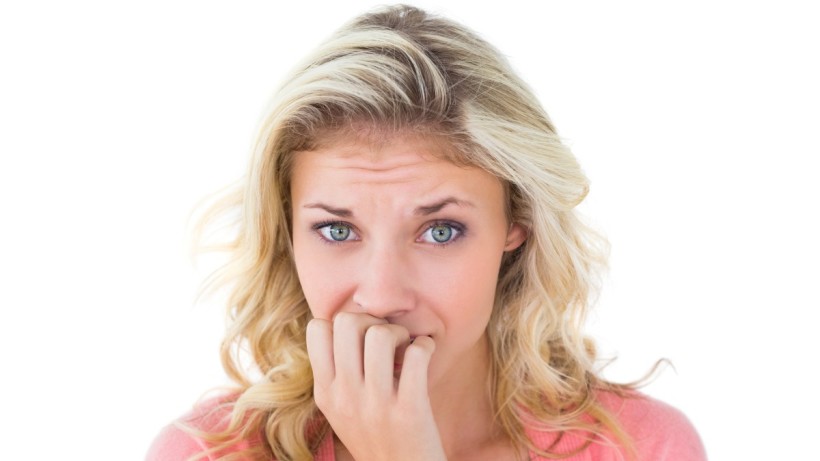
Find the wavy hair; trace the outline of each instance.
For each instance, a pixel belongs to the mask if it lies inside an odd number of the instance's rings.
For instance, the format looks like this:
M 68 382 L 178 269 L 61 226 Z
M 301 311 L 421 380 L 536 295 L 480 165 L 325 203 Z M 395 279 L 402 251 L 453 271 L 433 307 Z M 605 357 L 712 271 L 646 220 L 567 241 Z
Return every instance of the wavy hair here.
M 293 152 L 317 148 L 331 133 L 349 133 L 364 125 L 383 132 L 415 131 L 446 136 L 452 144 L 452 162 L 480 167 L 498 177 L 506 186 L 508 219 L 528 228 L 527 242 L 504 257 L 497 286 L 495 305 L 488 330 L 492 352 L 491 395 L 498 423 L 519 449 L 527 448 L 545 456 L 559 458 L 572 453 L 555 453 L 535 447 L 524 432 L 534 424 L 548 431 L 584 430 L 590 439 L 606 437 L 629 447 L 629 439 L 594 396 L 598 389 L 626 391 L 628 387 L 605 382 L 595 371 L 595 349 L 581 332 L 597 273 L 605 261 L 606 243 L 577 218 L 574 209 L 586 196 L 589 183 L 572 154 L 560 140 L 550 120 L 532 92 L 495 48 L 461 25 L 409 6 L 393 6 L 360 16 L 335 33 L 292 73 L 275 95 L 255 146 L 249 170 L 242 184 L 213 207 L 204 220 L 205 225 L 226 211 L 239 210 L 235 237 L 227 246 L 231 260 L 208 280 L 209 287 L 229 285 L 229 327 L 222 346 L 222 361 L 228 375 L 240 385 L 237 397 L 229 402 L 233 415 L 225 428 L 201 434 L 214 445 L 214 452 L 244 442 L 244 451 L 220 459 L 249 459 L 308 460 L 330 427 L 318 411 L 312 397 L 313 379 L 306 350 L 305 327 L 311 316 L 296 273 L 290 235 L 290 175 Z M 240 350 L 247 354 L 262 377 L 252 380 L 239 362 Z

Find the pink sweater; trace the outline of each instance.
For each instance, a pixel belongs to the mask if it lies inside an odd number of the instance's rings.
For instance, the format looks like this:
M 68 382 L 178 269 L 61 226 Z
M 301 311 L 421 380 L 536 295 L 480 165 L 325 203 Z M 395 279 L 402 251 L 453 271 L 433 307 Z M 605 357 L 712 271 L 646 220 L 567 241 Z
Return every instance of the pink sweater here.
M 699 461 L 706 460 L 704 448 L 698 434 L 685 416 L 678 410 L 664 403 L 641 394 L 628 398 L 622 398 L 610 393 L 601 393 L 598 398 L 610 412 L 618 418 L 622 426 L 631 437 L 635 445 L 639 461 Z M 146 457 L 146 461 L 183 461 L 205 449 L 205 442 L 184 432 L 173 425 L 168 425 L 156 438 Z M 596 441 L 578 454 L 564 459 L 570 461 L 619 461 L 626 460 L 625 452 L 619 447 Z M 180 420 L 190 424 L 197 423 L 206 427 L 219 421 L 224 414 L 208 414 L 215 407 L 214 399 L 200 405 Z M 584 445 L 582 435 L 570 433 L 565 433 L 553 448 L 553 452 L 566 453 L 572 452 Z M 537 447 L 544 448 L 552 446 L 556 438 L 556 433 L 543 432 L 530 428 L 526 432 Z M 335 461 L 333 436 L 328 433 L 315 455 L 315 461 Z M 530 460 L 547 461 L 531 453 Z

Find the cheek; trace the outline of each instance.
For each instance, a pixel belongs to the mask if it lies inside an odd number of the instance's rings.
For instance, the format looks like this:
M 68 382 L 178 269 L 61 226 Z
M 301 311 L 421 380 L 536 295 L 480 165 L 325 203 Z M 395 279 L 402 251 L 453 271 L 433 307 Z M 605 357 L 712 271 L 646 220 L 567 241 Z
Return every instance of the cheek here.
M 500 258 L 483 255 L 479 257 L 473 252 L 467 257 L 459 258 L 457 264 L 443 265 L 435 271 L 426 271 L 424 276 L 425 298 L 438 308 L 439 314 L 448 325 L 449 329 L 458 328 L 467 331 L 483 332 L 493 308 Z
M 333 267 L 325 264 L 318 253 L 312 245 L 306 245 L 294 237 L 294 259 L 298 277 L 304 295 L 313 316 L 317 318 L 331 320 L 335 310 L 333 300 L 337 298 L 338 286 L 341 281 L 339 277 L 328 276 L 333 273 Z
M 463 363 L 469 363 L 477 351 L 476 346 L 484 337 L 493 308 L 498 269 L 498 263 L 492 258 L 471 258 L 470 262 L 463 261 L 456 266 L 448 267 L 447 276 L 429 277 L 429 272 L 425 278 L 426 286 L 435 288 L 427 291 L 426 297 L 443 329 L 443 335 L 438 339 L 436 352 L 430 366 L 430 384 L 434 385 L 450 376 L 451 371 Z

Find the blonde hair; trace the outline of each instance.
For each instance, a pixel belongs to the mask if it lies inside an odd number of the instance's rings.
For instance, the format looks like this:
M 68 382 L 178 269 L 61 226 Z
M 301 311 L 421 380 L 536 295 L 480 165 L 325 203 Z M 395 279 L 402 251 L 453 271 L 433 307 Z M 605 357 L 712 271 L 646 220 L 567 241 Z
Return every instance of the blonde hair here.
M 496 303 L 488 329 L 493 356 L 491 392 L 498 422 L 515 445 L 551 457 L 570 455 L 536 448 L 524 433 L 527 426 L 557 432 L 580 429 L 591 439 L 611 434 L 626 447 L 629 439 L 595 398 L 596 389 L 626 390 L 600 379 L 594 370 L 595 352 L 591 343 L 581 331 L 598 267 L 604 263 L 605 243 L 577 219 L 574 209 L 587 195 L 588 181 L 529 88 L 519 79 L 498 51 L 465 27 L 409 6 L 394 6 L 361 16 L 338 31 L 307 59 L 277 92 L 261 130 L 244 186 L 225 198 L 205 217 L 209 219 L 227 210 L 241 209 L 236 238 L 228 245 L 232 259 L 210 280 L 215 286 L 230 285 L 230 325 L 221 349 L 225 371 L 241 386 L 228 427 L 203 435 L 219 449 L 250 441 L 242 452 L 222 458 L 307 460 L 329 429 L 312 399 L 312 375 L 305 344 L 305 327 L 311 316 L 295 272 L 290 235 L 289 175 L 293 152 L 315 148 L 331 133 L 350 132 L 363 125 L 383 132 L 414 131 L 444 135 L 453 143 L 453 161 L 480 167 L 502 179 L 507 190 L 509 219 L 530 231 L 525 244 L 504 258 L 497 288 Z M 244 348 L 264 378 L 251 382 L 238 362 L 237 350 Z

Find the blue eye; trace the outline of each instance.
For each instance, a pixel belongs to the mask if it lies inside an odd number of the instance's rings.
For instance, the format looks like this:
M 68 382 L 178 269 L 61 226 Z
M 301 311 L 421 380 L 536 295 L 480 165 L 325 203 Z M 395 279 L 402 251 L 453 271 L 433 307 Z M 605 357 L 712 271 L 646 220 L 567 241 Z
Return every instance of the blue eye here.
M 358 236 L 349 225 L 342 223 L 328 223 L 315 226 L 325 240 L 332 242 L 341 242 L 351 240 L 357 240 Z
M 449 241 L 453 234 L 453 230 L 451 227 L 443 225 L 438 225 L 430 228 L 431 238 L 437 242 L 442 243 Z
M 446 244 L 456 240 L 461 235 L 462 231 L 460 227 L 450 223 L 435 223 L 428 228 L 421 237 L 420 240 L 427 243 L 442 244 Z

